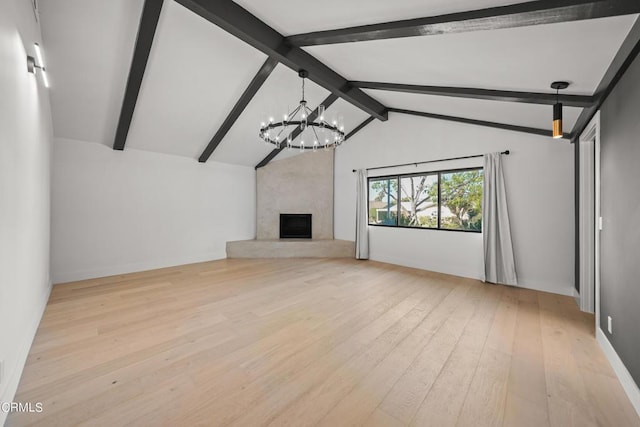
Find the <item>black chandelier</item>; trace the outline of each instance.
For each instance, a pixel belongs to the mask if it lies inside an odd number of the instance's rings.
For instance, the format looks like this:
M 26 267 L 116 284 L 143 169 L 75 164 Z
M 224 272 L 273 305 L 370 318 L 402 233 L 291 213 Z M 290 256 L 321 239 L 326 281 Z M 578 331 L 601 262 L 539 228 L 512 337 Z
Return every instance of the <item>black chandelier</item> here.
M 335 121 L 328 123 L 325 119 L 325 105 L 319 105 L 316 111 L 310 110 L 305 99 L 305 80 L 308 76 L 307 70 L 300 70 L 298 74 L 302 81 L 302 98 L 298 106 L 288 114 L 283 115 L 283 121 L 275 122 L 272 116 L 267 123 L 262 122 L 259 133 L 260 138 L 266 142 L 274 145 L 277 149 L 284 148 L 306 150 L 330 149 L 342 144 L 345 139 L 344 126 Z M 299 128 L 300 141 L 295 146 L 293 141 L 294 137 L 293 132 Z

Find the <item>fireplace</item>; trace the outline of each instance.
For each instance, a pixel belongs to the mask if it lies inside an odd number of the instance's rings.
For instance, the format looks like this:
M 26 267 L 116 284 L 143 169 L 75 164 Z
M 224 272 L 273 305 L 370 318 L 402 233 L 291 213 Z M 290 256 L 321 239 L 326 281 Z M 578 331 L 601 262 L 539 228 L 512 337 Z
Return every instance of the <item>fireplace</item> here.
M 312 237 L 312 214 L 280 214 L 280 239 L 292 238 L 311 239 Z

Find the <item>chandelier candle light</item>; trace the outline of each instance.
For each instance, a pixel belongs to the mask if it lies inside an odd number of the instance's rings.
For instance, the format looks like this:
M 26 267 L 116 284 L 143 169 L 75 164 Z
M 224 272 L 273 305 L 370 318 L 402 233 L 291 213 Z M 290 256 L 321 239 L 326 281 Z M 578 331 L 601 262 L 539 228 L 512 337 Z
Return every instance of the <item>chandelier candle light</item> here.
M 275 122 L 272 116 L 267 123 L 261 123 L 259 134 L 260 138 L 266 142 L 272 144 L 278 149 L 285 148 L 295 148 L 301 151 L 308 150 L 316 151 L 321 148 L 328 149 L 341 145 L 345 139 L 344 126 L 336 121 L 329 123 L 325 120 L 325 105 L 319 105 L 316 112 L 309 108 L 305 99 L 305 80 L 308 76 L 307 70 L 300 70 L 298 74 L 302 81 L 302 98 L 298 106 L 288 114 L 283 115 L 283 121 Z M 292 132 L 300 129 L 300 142 L 294 145 Z

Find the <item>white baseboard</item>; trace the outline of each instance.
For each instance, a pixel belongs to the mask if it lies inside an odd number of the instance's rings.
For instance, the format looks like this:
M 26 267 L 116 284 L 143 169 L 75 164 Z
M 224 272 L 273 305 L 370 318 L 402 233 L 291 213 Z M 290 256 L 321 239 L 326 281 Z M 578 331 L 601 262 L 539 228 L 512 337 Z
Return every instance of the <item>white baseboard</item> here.
M 640 416 L 640 389 L 636 383 L 604 333 L 598 325 L 596 332 L 596 337 L 597 341 L 604 352 L 626 393 L 639 416 Z
M 456 268 L 448 269 L 443 269 L 436 266 L 432 266 L 426 265 L 422 262 L 418 262 L 411 259 L 398 258 L 385 256 L 379 256 L 376 254 L 370 256 L 370 260 L 396 265 L 428 271 L 466 278 L 482 280 L 478 272 L 469 270 Z
M 429 271 L 478 280 L 482 280 L 482 276 L 478 271 L 474 271 L 470 269 L 454 268 L 447 270 L 432 266 L 428 266 L 410 259 L 402 259 L 374 254 L 370 259 L 376 261 L 425 270 Z M 575 294 L 575 287 L 571 284 L 549 283 L 531 280 L 524 278 L 518 278 L 518 283 L 517 287 L 573 297 Z
M 63 272 L 60 271 L 52 272 L 53 282 L 55 284 L 77 281 L 110 276 L 164 268 L 222 259 L 226 258 L 226 251 L 219 251 L 200 255 L 188 256 L 166 260 L 141 262 L 114 266 Z
M 517 287 L 551 293 L 573 297 L 575 289 L 574 286 L 568 284 L 564 284 L 548 283 L 528 281 L 525 279 L 518 278 L 518 283 Z
M 0 402 L 12 402 L 15 396 L 25 364 L 38 328 L 48 302 L 52 287 L 51 282 L 41 300 L 33 313 L 32 318 L 24 332 L 22 342 L 18 345 L 17 359 L 10 371 L 6 372 L 10 368 L 5 366 L 5 374 L 8 379 L 5 387 L 0 396 Z M 0 411 L 0 426 L 4 426 L 8 414 Z

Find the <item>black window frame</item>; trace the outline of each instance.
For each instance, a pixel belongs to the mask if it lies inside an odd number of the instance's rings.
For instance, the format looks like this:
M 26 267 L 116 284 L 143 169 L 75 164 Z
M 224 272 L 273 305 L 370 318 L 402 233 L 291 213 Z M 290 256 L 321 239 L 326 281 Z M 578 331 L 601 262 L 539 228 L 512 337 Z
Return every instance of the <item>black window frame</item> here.
M 470 167 L 466 168 L 447 169 L 431 171 L 406 173 L 404 174 L 395 174 L 367 177 L 367 219 L 368 226 L 375 227 L 396 228 L 400 228 L 416 230 L 447 231 L 469 233 L 482 233 L 484 224 L 483 223 L 480 230 L 442 228 L 441 217 L 441 210 L 442 206 L 441 199 L 441 178 L 443 174 L 447 174 L 454 173 L 472 171 L 480 171 L 484 174 L 484 167 Z M 396 225 L 386 224 L 375 224 L 369 223 L 369 218 L 370 188 L 371 181 L 376 181 L 392 179 L 397 179 L 398 185 L 398 193 L 401 193 L 401 178 L 406 177 L 437 175 L 438 194 L 437 227 L 422 227 L 402 225 L 399 224 L 400 202 L 397 203 L 396 212 Z M 483 185 L 483 194 L 484 192 L 484 183 Z

